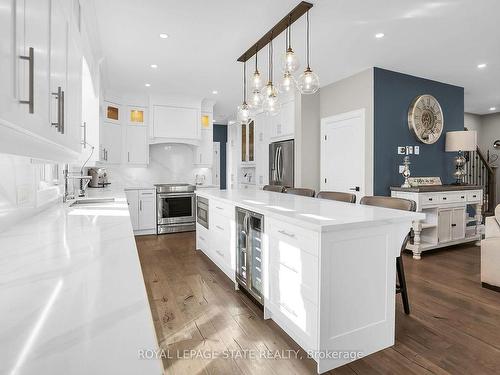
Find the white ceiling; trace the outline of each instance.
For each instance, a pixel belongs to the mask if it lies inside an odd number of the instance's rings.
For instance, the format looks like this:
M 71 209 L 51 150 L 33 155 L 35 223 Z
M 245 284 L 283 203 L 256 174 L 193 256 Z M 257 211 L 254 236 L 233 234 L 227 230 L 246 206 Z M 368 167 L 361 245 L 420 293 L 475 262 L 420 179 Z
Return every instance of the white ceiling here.
M 465 87 L 465 109 L 469 112 L 481 114 L 490 113 L 489 107 L 500 107 L 500 0 L 453 0 L 431 1 L 405 0 L 316 0 L 310 13 L 311 25 L 311 67 L 318 73 L 322 87 L 372 66 L 376 66 Z M 241 98 L 241 79 L 242 65 L 235 61 L 242 53 L 299 2 L 299 0 L 182 0 L 94 0 L 101 45 L 104 57 L 106 85 L 113 90 L 142 93 L 151 92 L 184 94 L 216 99 L 215 119 L 222 122 L 232 116 Z M 293 47 L 304 62 L 305 24 L 303 17 L 293 28 Z M 278 38 L 274 46 L 277 62 L 284 47 L 283 38 Z M 267 51 L 259 53 L 261 72 L 265 70 Z M 375 39 L 374 34 L 380 32 L 386 33 L 384 39 Z M 476 67 L 479 63 L 489 64 L 483 71 Z M 168 33 L 169 39 L 159 39 L 159 33 Z M 151 69 L 150 64 L 158 64 L 158 69 Z M 145 88 L 144 83 L 151 83 L 151 88 Z M 248 71 L 253 69 L 252 59 Z M 212 90 L 217 90 L 219 94 L 213 95 Z

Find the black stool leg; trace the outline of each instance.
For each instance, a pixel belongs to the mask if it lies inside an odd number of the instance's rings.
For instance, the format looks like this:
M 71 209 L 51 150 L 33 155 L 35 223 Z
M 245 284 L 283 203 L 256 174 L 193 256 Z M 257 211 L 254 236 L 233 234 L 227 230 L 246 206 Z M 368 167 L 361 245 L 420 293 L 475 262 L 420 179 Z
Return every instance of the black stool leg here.
M 405 314 L 410 314 L 410 309 L 407 289 L 404 271 L 403 261 L 401 256 L 400 256 L 396 258 L 396 263 L 397 273 L 399 285 L 397 288 L 397 292 L 401 292 L 402 300 Z

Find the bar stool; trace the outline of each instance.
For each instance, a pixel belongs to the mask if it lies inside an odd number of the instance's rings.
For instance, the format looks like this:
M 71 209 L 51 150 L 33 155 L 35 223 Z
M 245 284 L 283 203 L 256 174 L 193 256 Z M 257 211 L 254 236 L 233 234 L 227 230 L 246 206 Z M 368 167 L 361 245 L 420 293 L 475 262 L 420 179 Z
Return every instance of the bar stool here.
M 285 187 L 280 185 L 265 185 L 263 188 L 263 190 L 268 191 L 283 193 L 285 189 Z
M 286 188 L 285 191 L 285 193 L 290 194 L 303 196 L 310 197 L 314 197 L 315 195 L 315 190 L 307 188 Z
M 376 196 L 365 196 L 360 200 L 360 204 L 403 210 L 410 211 L 416 211 L 416 204 L 413 200 L 409 200 L 400 198 Z M 396 258 L 397 277 L 400 284 L 396 284 L 396 293 L 401 293 L 404 310 L 405 314 L 410 314 L 410 310 L 408 294 L 401 253 L 405 250 L 408 243 L 413 237 L 413 231 L 410 230 L 403 242 L 400 252 L 400 256 Z
M 317 195 L 316 197 L 321 199 L 325 199 L 344 202 L 349 203 L 355 203 L 356 201 L 356 195 L 354 194 L 341 192 L 327 191 L 320 191 Z

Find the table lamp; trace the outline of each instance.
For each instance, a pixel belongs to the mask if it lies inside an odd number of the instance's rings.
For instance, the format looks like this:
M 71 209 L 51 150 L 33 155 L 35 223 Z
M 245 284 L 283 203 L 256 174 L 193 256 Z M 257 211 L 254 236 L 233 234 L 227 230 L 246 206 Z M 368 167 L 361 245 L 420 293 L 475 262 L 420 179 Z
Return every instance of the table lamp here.
M 455 168 L 454 176 L 456 180 L 455 184 L 459 185 L 463 185 L 463 179 L 466 173 L 464 169 L 466 161 L 464 154 L 465 151 L 475 151 L 477 147 L 477 131 L 454 131 L 446 133 L 445 152 L 459 152 L 455 160 Z

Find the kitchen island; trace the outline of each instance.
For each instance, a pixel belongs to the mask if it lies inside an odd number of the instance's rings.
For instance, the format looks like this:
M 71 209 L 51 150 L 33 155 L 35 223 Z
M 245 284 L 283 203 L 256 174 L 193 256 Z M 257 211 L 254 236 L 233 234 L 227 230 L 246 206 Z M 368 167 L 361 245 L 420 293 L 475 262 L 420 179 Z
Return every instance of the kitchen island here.
M 71 202 L 59 203 L 31 218 L 14 225 L 0 233 L 0 297 L 2 304 L 0 311 L 1 328 L 0 339 L 0 374 L 7 374 L 132 374 L 144 374 L 159 375 L 163 373 L 161 359 L 141 359 L 141 351 L 158 349 L 158 345 L 126 201 L 123 189 L 106 188 L 102 189 L 88 189 L 89 198 L 115 200 L 70 206 Z
M 238 260 L 241 225 L 235 216 L 238 208 L 262 215 L 262 234 L 259 238 L 258 260 L 262 277 L 260 290 L 264 308 L 264 318 L 271 318 L 316 361 L 318 374 L 393 345 L 395 334 L 395 313 L 396 259 L 400 254 L 402 242 L 414 220 L 423 219 L 424 214 L 317 199 L 258 190 L 197 190 L 197 196 L 208 202 L 208 216 L 203 225 L 197 223 L 197 249 L 202 251 L 239 287 L 237 276 L 250 271 Z

